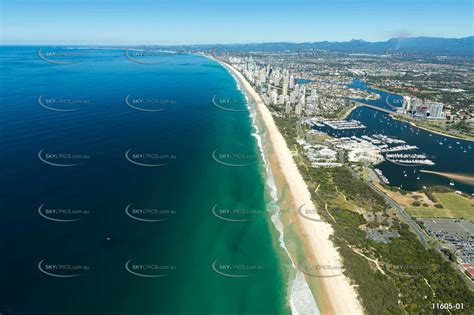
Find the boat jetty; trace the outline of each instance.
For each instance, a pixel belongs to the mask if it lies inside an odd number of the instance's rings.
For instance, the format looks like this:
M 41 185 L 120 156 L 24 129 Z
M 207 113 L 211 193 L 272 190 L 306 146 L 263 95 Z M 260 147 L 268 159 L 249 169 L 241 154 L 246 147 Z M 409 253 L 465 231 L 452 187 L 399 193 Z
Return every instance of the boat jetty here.
M 342 130 L 359 129 L 363 129 L 367 127 L 360 122 L 361 121 L 353 120 L 348 121 L 344 120 L 326 120 L 322 121 L 322 123 L 336 130 Z
M 383 183 L 388 184 L 390 183 L 388 179 L 384 176 L 381 170 L 377 168 L 375 168 L 374 171 Z
M 386 154 L 385 156 L 386 160 L 399 165 L 406 166 L 412 166 L 431 165 L 435 165 L 434 161 L 429 160 L 425 154 Z
M 388 147 L 381 149 L 382 153 L 394 152 L 403 151 L 414 150 L 418 149 L 418 147 L 413 145 L 399 145 L 401 146 Z

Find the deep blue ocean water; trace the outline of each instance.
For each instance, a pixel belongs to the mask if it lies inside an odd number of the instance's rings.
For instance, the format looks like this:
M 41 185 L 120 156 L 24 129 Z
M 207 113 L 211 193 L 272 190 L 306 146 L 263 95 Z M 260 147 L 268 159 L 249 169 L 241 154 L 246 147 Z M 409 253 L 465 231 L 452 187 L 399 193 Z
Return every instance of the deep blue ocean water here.
M 72 49 L 49 47 L 39 52 L 40 47 L 0 47 L 1 56 L 0 149 L 2 182 L 0 216 L 0 314 L 286 314 L 290 311 L 286 303 L 286 262 L 281 259 L 274 230 L 266 212 L 265 187 L 256 143 L 247 111 L 231 112 L 214 107 L 213 98 L 230 108 L 245 109 L 245 101 L 228 72 L 218 64 L 204 57 L 192 55 L 135 56 L 136 62 L 125 57 L 123 49 Z

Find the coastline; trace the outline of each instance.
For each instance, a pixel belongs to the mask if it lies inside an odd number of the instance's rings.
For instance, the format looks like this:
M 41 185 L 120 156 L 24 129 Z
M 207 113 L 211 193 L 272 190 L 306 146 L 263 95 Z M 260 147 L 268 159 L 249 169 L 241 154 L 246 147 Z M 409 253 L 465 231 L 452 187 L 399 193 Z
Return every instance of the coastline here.
M 389 116 L 393 117 L 392 118 L 399 121 L 408 123 L 414 127 L 433 133 L 443 136 L 448 137 L 455 139 L 469 141 L 474 142 L 474 136 L 465 135 L 464 137 L 442 132 L 438 130 L 432 129 L 428 127 L 421 126 L 415 122 L 409 119 L 406 119 L 402 116 L 399 115 L 395 112 Z M 410 96 L 410 94 L 405 92 L 399 91 L 391 91 L 385 88 L 365 82 L 371 86 L 371 88 L 383 92 L 397 95 L 406 96 Z
M 395 120 L 407 123 L 416 128 L 424 130 L 433 133 L 443 136 L 455 139 L 474 142 L 474 139 L 470 139 L 469 136 L 463 137 L 458 136 L 445 133 L 436 130 L 421 126 L 412 121 L 401 118 L 397 115 L 391 114 L 389 115 Z M 356 105 L 347 110 L 344 114 L 340 116 L 340 119 L 347 119 L 347 118 L 354 110 L 363 105 L 359 104 L 359 102 L 355 101 Z
M 340 119 L 344 120 L 347 119 L 348 116 L 356 109 L 361 106 L 358 102 L 354 101 L 355 103 L 355 105 L 350 108 L 345 112 L 343 113 L 345 114 L 341 115 Z
M 396 120 L 399 121 L 407 123 L 419 129 L 422 129 L 429 132 L 437 134 L 443 136 L 451 138 L 460 140 L 469 141 L 473 142 L 474 140 L 473 139 L 465 138 L 449 134 L 448 134 L 435 130 L 425 127 L 417 125 L 415 122 L 408 120 L 403 119 L 396 115 L 393 115 L 392 113 L 391 117 Z
M 295 223 L 298 236 L 302 239 L 307 259 L 304 263 L 310 263 L 316 270 L 324 270 L 325 275 L 316 277 L 305 273 L 306 282 L 310 285 L 315 299 L 318 303 L 318 308 L 322 314 L 362 314 L 363 310 L 354 287 L 350 284 L 350 280 L 338 270 L 342 264 L 341 257 L 329 238 L 334 233 L 330 224 L 322 221 L 315 211 L 305 217 L 298 214 L 297 208 L 303 205 L 308 208 L 314 209 L 307 186 L 294 161 L 292 154 L 277 127 L 269 110 L 264 104 L 260 97 L 243 75 L 233 67 L 221 61 L 211 57 L 215 61 L 219 63 L 231 72 L 239 81 L 244 91 L 251 99 L 255 100 L 255 107 L 259 118 L 267 132 L 272 148 L 269 158 L 271 168 L 278 188 L 284 187 L 288 188 L 288 202 L 291 209 L 291 220 Z M 324 268 L 337 266 L 339 268 Z M 297 274 L 301 274 L 301 271 L 297 270 Z M 316 282 L 317 288 L 313 287 Z M 316 297 L 315 291 L 319 293 Z

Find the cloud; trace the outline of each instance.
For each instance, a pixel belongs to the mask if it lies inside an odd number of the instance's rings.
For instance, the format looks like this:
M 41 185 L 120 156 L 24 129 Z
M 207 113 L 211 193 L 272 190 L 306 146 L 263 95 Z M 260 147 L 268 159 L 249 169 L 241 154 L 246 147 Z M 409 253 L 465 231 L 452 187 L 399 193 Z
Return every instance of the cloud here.
M 407 30 L 401 29 L 399 30 L 394 30 L 386 31 L 385 34 L 388 38 L 404 38 L 411 37 L 415 36 L 415 34 Z

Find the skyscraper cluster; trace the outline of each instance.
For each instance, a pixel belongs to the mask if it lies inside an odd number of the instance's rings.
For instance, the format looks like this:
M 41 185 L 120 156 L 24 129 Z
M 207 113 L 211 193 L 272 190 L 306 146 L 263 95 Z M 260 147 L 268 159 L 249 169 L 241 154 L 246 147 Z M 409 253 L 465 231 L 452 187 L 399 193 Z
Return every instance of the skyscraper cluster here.
M 424 100 L 414 97 L 404 96 L 403 101 L 402 110 L 407 113 L 411 113 L 414 116 L 419 118 L 442 119 L 446 118 L 443 110 L 444 105 L 441 103 L 435 102 L 428 100 Z
M 294 76 L 288 70 L 277 67 L 272 67 L 269 65 L 261 65 L 257 63 L 251 58 L 234 58 L 230 61 L 246 76 L 249 81 L 257 87 L 265 103 L 271 105 L 275 105 L 282 108 L 286 114 L 293 114 L 298 116 L 315 114 L 319 108 L 318 96 L 317 91 L 313 89 L 308 91 L 304 84 L 298 84 Z

